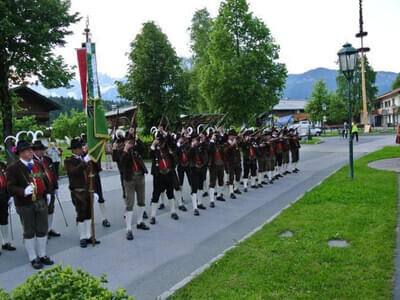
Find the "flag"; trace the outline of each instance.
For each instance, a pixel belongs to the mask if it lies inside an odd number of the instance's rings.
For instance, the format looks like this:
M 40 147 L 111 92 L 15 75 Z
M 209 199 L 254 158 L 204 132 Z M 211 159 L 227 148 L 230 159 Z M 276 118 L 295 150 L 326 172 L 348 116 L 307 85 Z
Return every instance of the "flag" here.
M 87 107 L 86 111 L 87 115 L 87 139 L 88 153 L 93 161 L 96 162 L 100 160 L 105 148 L 105 144 L 109 139 L 107 122 L 105 116 L 102 103 L 98 81 L 95 47 L 95 43 L 87 42 L 86 47 L 87 80 Z
M 77 49 L 78 66 L 79 70 L 81 87 L 82 97 L 83 103 L 82 101 L 83 106 L 83 110 L 86 114 L 87 108 L 87 59 L 86 48 Z

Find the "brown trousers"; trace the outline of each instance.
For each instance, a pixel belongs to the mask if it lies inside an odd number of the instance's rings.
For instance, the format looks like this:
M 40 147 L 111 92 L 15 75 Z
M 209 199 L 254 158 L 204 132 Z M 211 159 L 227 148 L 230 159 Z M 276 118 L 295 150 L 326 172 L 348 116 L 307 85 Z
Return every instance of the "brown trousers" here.
M 48 230 L 48 209 L 46 200 L 42 197 L 38 197 L 38 199 L 30 204 L 25 206 L 16 206 L 16 210 L 20 218 L 23 230 L 23 235 L 24 239 L 31 239 L 35 237 L 46 237 Z
M 76 219 L 77 222 L 82 222 L 86 220 L 90 220 L 91 219 L 90 198 L 90 192 L 84 189 L 74 189 L 76 190 L 71 190 L 71 198 L 77 214 Z
M 125 200 L 126 210 L 127 211 L 132 211 L 134 206 L 135 198 L 136 196 L 137 200 L 137 204 L 140 208 L 145 206 L 145 176 L 143 175 L 133 175 L 132 180 L 126 181 L 128 180 L 124 180 L 124 184 L 126 196 Z

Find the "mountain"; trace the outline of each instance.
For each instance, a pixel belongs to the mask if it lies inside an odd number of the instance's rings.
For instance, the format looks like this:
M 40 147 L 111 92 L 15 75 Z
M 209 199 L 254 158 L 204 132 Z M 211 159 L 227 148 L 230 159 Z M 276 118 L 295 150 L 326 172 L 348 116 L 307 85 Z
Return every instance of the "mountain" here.
M 338 71 L 324 68 L 317 68 L 306 72 L 301 74 L 289 74 L 286 82 L 286 86 L 284 92 L 284 98 L 293 99 L 308 99 L 311 95 L 314 85 L 317 80 L 322 79 L 326 82 L 327 88 L 331 91 L 336 91 L 336 78 Z M 390 72 L 386 72 L 378 71 L 376 78 L 376 85 L 378 88 L 378 95 L 385 93 L 391 90 L 391 86 L 397 75 L 396 73 Z
M 317 68 L 301 74 L 289 74 L 287 80 L 285 89 L 283 94 L 283 98 L 294 99 L 308 99 L 311 95 L 315 82 L 320 79 L 326 80 L 327 88 L 331 91 L 336 91 L 336 82 L 337 70 L 333 70 L 324 68 Z M 32 86 L 33 89 L 46 96 L 61 97 L 71 97 L 77 99 L 81 99 L 80 83 L 76 80 L 72 80 L 71 83 L 72 87 L 68 89 L 62 88 L 47 90 L 42 85 Z M 117 78 L 111 77 L 106 74 L 99 74 L 99 80 L 103 99 L 106 100 L 121 102 L 121 98 L 119 98 L 115 81 L 123 81 L 125 78 Z M 378 95 L 385 93 L 391 90 L 391 86 L 397 75 L 396 73 L 390 72 L 377 72 L 376 83 L 378 90 Z M 190 69 L 191 65 L 191 61 L 187 59 L 181 59 L 182 66 Z

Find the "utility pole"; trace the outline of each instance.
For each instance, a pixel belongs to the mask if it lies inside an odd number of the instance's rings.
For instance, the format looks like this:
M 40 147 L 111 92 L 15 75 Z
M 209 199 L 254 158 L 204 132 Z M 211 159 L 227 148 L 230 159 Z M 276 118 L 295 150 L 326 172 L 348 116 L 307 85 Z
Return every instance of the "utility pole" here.
M 361 46 L 358 50 L 361 56 L 361 70 L 362 92 L 362 97 L 363 107 L 362 116 L 362 120 L 364 124 L 364 132 L 369 132 L 370 126 L 368 120 L 368 113 L 367 102 L 366 89 L 365 70 L 364 53 L 370 52 L 370 48 L 366 47 L 364 47 L 363 41 L 363 37 L 367 36 L 368 33 L 363 30 L 363 19 L 362 0 L 359 0 L 359 23 L 360 31 L 356 35 L 357 38 L 360 38 L 361 42 Z

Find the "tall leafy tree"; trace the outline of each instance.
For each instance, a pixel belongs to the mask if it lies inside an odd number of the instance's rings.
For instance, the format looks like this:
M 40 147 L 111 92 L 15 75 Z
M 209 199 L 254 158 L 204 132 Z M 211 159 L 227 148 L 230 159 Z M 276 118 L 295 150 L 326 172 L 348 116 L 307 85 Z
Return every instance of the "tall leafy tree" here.
M 207 9 L 203 8 L 196 11 L 192 19 L 192 23 L 189 29 L 191 41 L 192 60 L 194 64 L 193 68 L 187 71 L 189 79 L 189 91 L 191 102 L 191 104 L 189 108 L 191 112 L 208 112 L 210 109 L 206 99 L 202 95 L 199 88 L 200 78 L 200 72 L 201 68 L 209 63 L 207 48 L 210 41 L 210 35 L 213 25 L 213 21 Z
M 250 12 L 246 0 L 227 0 L 221 3 L 218 16 L 210 34 L 210 41 L 207 47 L 209 63 L 201 68 L 200 92 L 206 98 L 210 108 L 216 112 L 229 112 L 231 120 L 239 125 L 256 113 L 269 110 L 277 103 L 284 87 L 287 72 L 284 64 L 277 62 L 279 50 L 279 46 L 275 43 L 267 26 Z
M 69 14 L 70 1 L 64 0 L 18 0 L 2 0 L 0 4 L 0 91 L 1 116 L 3 125 L 3 137 L 12 134 L 12 114 L 8 113 L 12 110 L 11 96 L 9 89 L 10 85 L 17 84 L 23 84 L 36 77 L 48 88 L 54 88 L 67 85 L 73 74 L 60 56 L 56 56 L 53 51 L 56 46 L 65 46 L 65 37 L 72 33 L 67 28 L 79 20 L 78 13 Z M 12 144 L 8 143 L 6 148 L 10 148 Z
M 400 88 L 400 73 L 399 73 L 396 78 L 392 84 L 392 90 L 399 88 Z
M 151 126 L 157 125 L 164 114 L 167 115 L 172 123 L 185 108 L 186 97 L 181 95 L 185 92 L 186 84 L 182 83 L 183 76 L 179 58 L 178 58 L 167 37 L 154 22 L 148 22 L 143 25 L 141 33 L 137 35 L 135 39 L 131 44 L 131 50 L 129 56 L 130 60 L 126 82 L 117 82 L 118 87 L 118 91 L 123 98 L 128 99 L 132 99 L 135 104 L 139 105 L 140 116 L 139 120 L 147 133 Z
M 361 70 L 360 59 L 358 59 L 351 87 L 351 98 L 353 102 L 353 117 L 358 118 L 360 117 L 360 112 L 363 110 L 362 97 Z M 376 80 L 376 73 L 370 65 L 368 60 L 366 56 L 364 56 L 365 68 L 366 89 L 367 101 L 367 106 L 368 110 L 371 110 L 373 106 L 373 102 L 376 97 L 378 90 L 375 84 Z M 346 79 L 340 71 L 336 79 L 337 83 L 337 96 L 347 102 L 349 97 L 348 83 Z
M 325 81 L 321 79 L 316 82 L 314 86 L 310 100 L 306 103 L 305 111 L 309 114 L 311 121 L 323 121 L 323 116 L 327 113 L 323 109 L 323 104 L 327 107 L 330 101 L 330 97 Z

